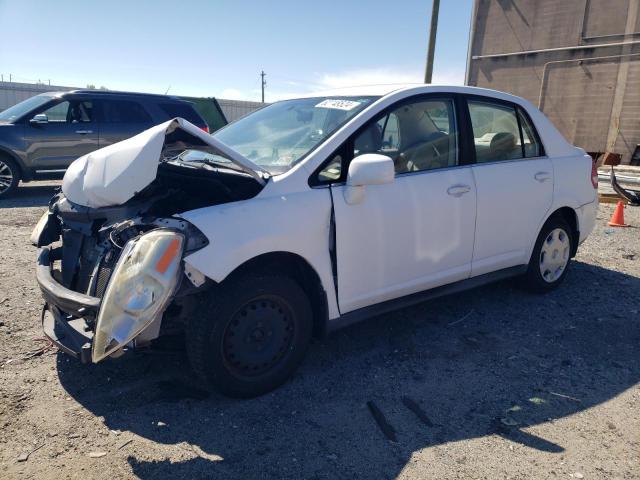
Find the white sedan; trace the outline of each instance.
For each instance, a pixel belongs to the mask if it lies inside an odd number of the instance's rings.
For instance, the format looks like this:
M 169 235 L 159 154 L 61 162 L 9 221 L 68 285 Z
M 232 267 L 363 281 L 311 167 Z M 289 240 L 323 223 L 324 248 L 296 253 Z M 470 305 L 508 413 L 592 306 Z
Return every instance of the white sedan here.
M 146 344 L 167 333 L 184 330 L 189 358 L 203 385 L 233 396 L 261 395 L 283 383 L 301 362 L 311 338 L 382 312 L 505 278 L 517 277 L 525 288 L 543 293 L 561 284 L 579 245 L 594 228 L 597 206 L 597 172 L 590 156 L 567 141 L 544 115 L 524 99 L 500 92 L 467 87 L 411 86 L 401 88 L 385 86 L 347 90 L 277 102 L 239 120 L 211 136 L 178 118 L 76 160 L 65 176 L 62 189 L 34 231 L 32 240 L 40 249 L 36 274 L 46 302 L 43 317 L 44 332 L 68 353 L 90 364 Z

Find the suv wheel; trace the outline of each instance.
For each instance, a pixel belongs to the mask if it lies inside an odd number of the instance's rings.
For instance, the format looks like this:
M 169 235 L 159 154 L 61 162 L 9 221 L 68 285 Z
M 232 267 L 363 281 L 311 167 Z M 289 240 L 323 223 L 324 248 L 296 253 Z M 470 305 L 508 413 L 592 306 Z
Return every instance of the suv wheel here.
M 564 279 L 569 267 L 573 242 L 578 240 L 573 238 L 572 230 L 564 219 L 558 216 L 554 216 L 549 219 L 542 228 L 535 244 L 526 274 L 522 277 L 522 284 L 528 290 L 543 293 L 556 288 Z
M 310 340 L 312 331 L 312 314 L 309 301 L 303 289 L 291 277 L 275 274 L 248 274 L 221 284 L 217 292 L 206 301 L 200 315 L 192 320 L 187 328 L 186 345 L 192 367 L 205 388 L 217 390 L 224 394 L 235 397 L 254 397 L 271 391 L 286 381 L 302 361 Z
M 20 171 L 17 165 L 13 160 L 3 156 L 0 156 L 0 198 L 4 198 L 12 194 L 17 187 L 20 179 Z

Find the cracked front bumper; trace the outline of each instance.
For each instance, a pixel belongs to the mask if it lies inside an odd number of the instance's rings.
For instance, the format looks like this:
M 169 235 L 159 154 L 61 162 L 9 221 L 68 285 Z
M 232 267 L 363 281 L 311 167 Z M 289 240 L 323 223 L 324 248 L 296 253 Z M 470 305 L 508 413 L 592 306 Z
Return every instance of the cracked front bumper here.
M 91 363 L 91 349 L 93 338 L 93 332 L 87 322 L 87 318 L 95 318 L 99 310 L 101 299 L 73 291 L 60 284 L 53 276 L 51 268 L 52 262 L 58 258 L 61 250 L 48 247 L 42 247 L 39 252 L 36 273 L 36 278 L 45 300 L 45 304 L 42 315 L 42 322 L 45 335 L 66 353 L 78 359 L 83 363 Z

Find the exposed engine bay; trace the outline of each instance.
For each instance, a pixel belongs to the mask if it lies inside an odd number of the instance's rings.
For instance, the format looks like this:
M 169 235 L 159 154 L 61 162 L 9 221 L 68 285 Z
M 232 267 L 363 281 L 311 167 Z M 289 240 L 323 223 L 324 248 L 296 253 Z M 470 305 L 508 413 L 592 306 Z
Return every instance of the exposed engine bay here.
M 41 248 L 37 277 L 46 302 L 43 322 L 46 334 L 60 343 L 71 340 L 68 353 L 77 354 L 84 361 L 98 361 L 107 356 L 117 354 L 134 339 L 140 345 L 160 336 L 161 325 L 164 332 L 179 329 L 191 309 L 196 308 L 198 295 L 210 287 L 213 282 L 183 262 L 182 257 L 205 246 L 210 242 L 198 229 L 180 217 L 180 213 L 204 207 L 252 198 L 262 190 L 264 183 L 220 154 L 220 148 L 211 148 L 191 131 L 174 129 L 162 138 L 162 148 L 156 160 L 155 178 L 121 205 L 93 206 L 74 202 L 67 194 L 67 176 L 62 191 L 52 198 L 48 209 L 32 233 L 32 243 Z M 91 197 L 91 177 L 87 170 L 95 166 L 90 159 L 84 159 L 81 176 L 72 177 L 71 182 L 82 182 L 81 188 L 68 188 L 74 198 L 81 198 L 89 191 L 87 204 L 103 201 L 105 195 Z M 128 175 L 137 175 L 136 169 L 124 169 L 121 179 L 126 183 Z

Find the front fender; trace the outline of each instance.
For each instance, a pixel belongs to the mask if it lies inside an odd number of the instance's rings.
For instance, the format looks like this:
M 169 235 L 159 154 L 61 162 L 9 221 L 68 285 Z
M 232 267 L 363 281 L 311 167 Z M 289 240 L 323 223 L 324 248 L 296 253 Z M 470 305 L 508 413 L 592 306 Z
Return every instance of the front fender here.
M 328 189 L 311 189 L 289 194 L 265 196 L 261 195 L 248 200 L 207 207 L 183 213 L 182 217 L 197 227 L 209 240 L 210 245 L 184 258 L 186 262 L 214 281 L 221 282 L 235 269 L 249 260 L 260 255 L 273 252 L 289 252 L 304 258 L 317 273 L 327 294 L 329 319 L 339 316 L 333 281 L 329 244 L 331 209 L 331 199 Z

